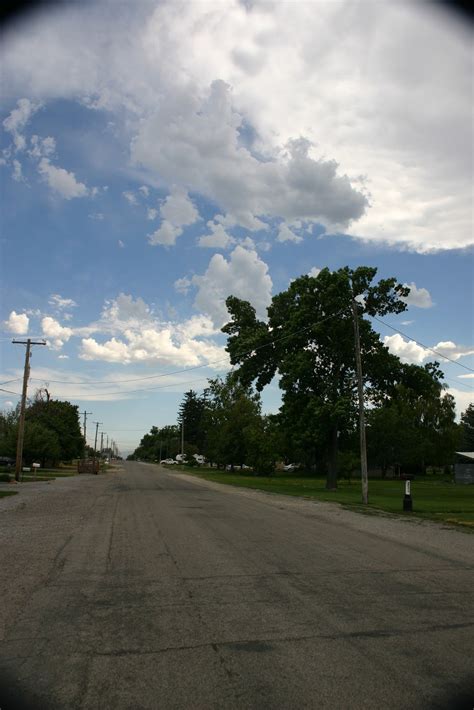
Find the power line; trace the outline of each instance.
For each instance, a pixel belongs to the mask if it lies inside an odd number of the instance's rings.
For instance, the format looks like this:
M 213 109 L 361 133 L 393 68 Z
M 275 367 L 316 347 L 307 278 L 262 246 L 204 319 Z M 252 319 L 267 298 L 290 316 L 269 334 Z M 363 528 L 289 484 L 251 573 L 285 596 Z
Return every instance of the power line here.
M 88 385 L 97 384 L 119 384 L 165 377 L 211 366 L 228 360 L 228 356 L 219 359 L 198 365 L 169 372 L 129 379 L 113 380 L 70 380 L 66 381 L 50 379 L 48 377 L 48 383 L 65 384 L 84 384 Z M 324 318 L 316 323 L 310 324 L 294 332 L 275 339 L 268 343 L 261 345 L 241 354 L 241 357 L 252 353 L 298 334 L 323 323 L 342 314 L 345 309 L 341 309 L 338 313 Z M 31 378 L 32 380 L 42 382 L 46 378 Z
M 444 355 L 432 348 L 413 338 L 405 333 L 390 325 L 381 319 L 375 316 L 372 316 L 373 319 L 381 323 L 392 330 L 400 334 L 420 346 L 432 352 L 442 358 L 469 371 L 474 372 L 474 369 L 467 366 L 445 355 Z

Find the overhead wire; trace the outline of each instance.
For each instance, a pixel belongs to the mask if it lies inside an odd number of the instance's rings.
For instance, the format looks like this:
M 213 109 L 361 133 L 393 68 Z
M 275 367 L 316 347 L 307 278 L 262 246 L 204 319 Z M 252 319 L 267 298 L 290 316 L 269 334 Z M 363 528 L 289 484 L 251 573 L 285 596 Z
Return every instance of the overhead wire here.
M 387 323 L 381 319 L 375 316 L 372 316 L 373 319 L 381 323 L 392 330 L 398 333 L 407 338 L 421 347 L 432 352 L 442 358 L 471 372 L 474 372 L 474 369 L 447 356 L 415 339 L 408 335 L 402 331 Z
M 136 378 L 132 378 L 120 380 L 80 380 L 70 381 L 48 379 L 48 382 L 59 384 L 82 384 L 92 386 L 98 384 L 119 384 L 153 379 L 157 379 L 208 367 L 228 360 L 227 357 L 198 365 L 163 373 Z M 341 309 L 338 313 L 326 317 L 315 323 L 310 324 L 294 332 L 255 347 L 248 351 L 240 354 L 240 358 L 246 356 L 276 343 L 294 336 L 323 323 L 342 314 L 345 309 Z M 141 388 L 133 390 L 119 390 L 101 393 L 90 393 L 94 397 L 134 394 L 141 392 L 154 391 L 174 386 L 193 384 L 207 378 L 203 377 L 195 380 L 153 387 Z M 372 316 L 373 319 L 429 351 L 450 362 L 473 372 L 473 369 L 446 356 L 387 323 L 376 316 Z M 84 397 L 86 393 L 67 394 L 72 397 Z M 455 382 L 458 385 L 473 390 L 468 384 Z M 18 378 L 0 383 L 5 384 L 22 380 Z M 45 381 L 46 378 L 30 378 L 34 381 Z M 7 390 L 1 390 L 13 394 L 18 395 L 20 394 Z

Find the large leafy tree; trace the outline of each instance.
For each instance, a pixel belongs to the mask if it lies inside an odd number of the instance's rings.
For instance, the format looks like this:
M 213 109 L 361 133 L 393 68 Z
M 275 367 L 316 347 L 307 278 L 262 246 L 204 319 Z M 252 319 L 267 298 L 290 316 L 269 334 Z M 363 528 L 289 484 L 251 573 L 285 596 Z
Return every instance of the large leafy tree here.
M 179 427 L 175 425 L 167 425 L 161 428 L 153 426 L 149 433 L 145 434 L 142 438 L 139 445 L 135 450 L 128 458 L 131 460 L 137 459 L 153 461 L 168 458 L 174 458 L 180 450 L 180 434 Z
M 391 390 L 399 375 L 399 360 L 384 347 L 367 316 L 383 316 L 389 313 L 400 313 L 407 308 L 403 299 L 410 291 L 393 278 L 374 281 L 377 270 L 367 266 L 353 270 L 346 267 L 333 272 L 326 268 L 315 277 L 303 276 L 293 281 L 287 290 L 273 297 L 266 322 L 257 319 L 255 309 L 247 302 L 231 296 L 226 301 L 231 320 L 221 329 L 229 336 L 227 346 L 232 365 L 238 365 L 237 376 L 245 387 L 255 382 L 257 391 L 261 391 L 277 373 L 283 394 L 282 416 L 290 423 L 301 450 L 307 452 L 307 460 L 317 461 L 323 457 L 327 463 L 327 487 L 332 490 L 337 484 L 337 455 L 339 434 L 353 427 L 357 403 L 356 370 L 353 322 L 354 302 L 358 318 L 366 398 L 374 403 L 381 400 Z
M 26 409 L 26 419 L 27 425 L 33 423 L 38 424 L 54 433 L 59 443 L 59 455 L 53 458 L 68 460 L 81 456 L 84 449 L 84 440 L 80 427 L 78 407 L 66 401 L 38 398 Z
M 16 441 L 18 421 L 18 408 L 12 410 L 0 412 L 0 455 L 5 456 L 14 457 L 16 452 Z
M 62 458 L 60 441 L 57 433 L 40 422 L 34 421 L 26 421 L 23 447 L 23 456 L 25 461 L 29 463 L 39 460 L 44 468 L 47 461 L 56 462 Z
M 444 391 L 443 374 L 437 363 L 430 363 L 422 367 L 415 365 L 401 365 L 398 381 L 391 394 L 391 398 L 382 402 L 380 406 L 368 412 L 368 434 L 369 452 L 372 462 L 380 466 L 384 475 L 389 466 L 402 469 L 406 472 L 424 472 L 427 465 L 442 466 L 451 463 L 459 434 L 459 428 L 455 421 L 455 408 L 453 396 Z
M 205 391 L 206 408 L 204 419 L 204 424 L 206 437 L 206 448 L 205 453 L 208 459 L 220 465 L 240 466 L 248 462 L 249 456 L 256 453 L 255 442 L 261 432 L 260 397 L 248 386 L 244 386 L 233 374 L 229 374 L 225 380 L 218 378 L 209 380 L 209 384 Z

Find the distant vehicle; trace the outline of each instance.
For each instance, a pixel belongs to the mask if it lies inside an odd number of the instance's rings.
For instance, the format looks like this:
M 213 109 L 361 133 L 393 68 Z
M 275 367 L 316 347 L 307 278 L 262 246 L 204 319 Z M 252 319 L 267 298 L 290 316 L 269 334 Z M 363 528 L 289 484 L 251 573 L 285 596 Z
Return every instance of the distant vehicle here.
M 206 461 L 205 457 L 203 455 L 195 454 L 194 453 L 193 457 L 199 465 L 202 465 L 207 462 Z
M 184 454 L 177 454 L 175 458 L 176 462 L 181 463 L 185 462 L 186 458 L 186 455 Z
M 169 458 L 160 461 L 160 464 L 165 464 L 167 465 L 174 464 L 177 462 L 173 459 Z
M 297 469 L 299 465 L 295 463 L 292 463 L 285 465 L 283 470 L 286 471 L 291 472 Z

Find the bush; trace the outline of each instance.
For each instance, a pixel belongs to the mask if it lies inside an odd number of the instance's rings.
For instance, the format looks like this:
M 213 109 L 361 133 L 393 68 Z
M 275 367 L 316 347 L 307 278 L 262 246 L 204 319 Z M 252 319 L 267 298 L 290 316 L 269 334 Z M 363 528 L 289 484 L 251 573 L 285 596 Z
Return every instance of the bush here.
M 10 480 L 10 475 L 7 473 L 0 473 L 0 482 L 9 482 Z

